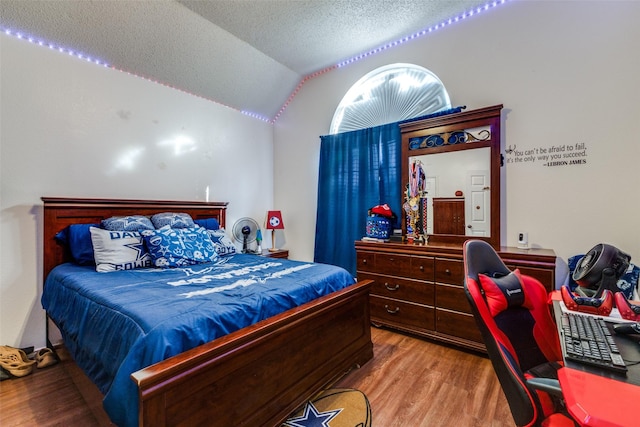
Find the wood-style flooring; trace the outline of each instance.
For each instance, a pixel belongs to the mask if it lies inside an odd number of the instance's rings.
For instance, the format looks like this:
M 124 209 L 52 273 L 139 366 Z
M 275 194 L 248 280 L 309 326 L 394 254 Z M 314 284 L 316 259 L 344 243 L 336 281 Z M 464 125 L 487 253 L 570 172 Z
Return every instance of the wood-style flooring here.
M 515 427 L 508 405 L 489 361 L 486 357 L 383 329 L 372 328 L 372 339 L 374 343 L 374 359 L 359 369 L 353 370 L 336 383 L 335 387 L 355 388 L 365 392 L 371 404 L 374 427 Z M 0 382 L 0 425 L 4 427 L 17 426 L 111 426 L 108 417 L 102 408 L 100 393 L 73 362 L 63 355 L 63 361 L 55 366 L 37 370 L 29 376 Z

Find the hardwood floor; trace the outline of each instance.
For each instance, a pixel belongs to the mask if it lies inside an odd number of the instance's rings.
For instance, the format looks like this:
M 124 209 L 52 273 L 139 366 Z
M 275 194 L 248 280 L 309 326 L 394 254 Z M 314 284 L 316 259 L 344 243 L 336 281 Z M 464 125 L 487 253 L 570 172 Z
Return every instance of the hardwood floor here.
M 383 329 L 371 328 L 374 345 L 374 358 L 364 366 L 347 374 L 334 386 L 360 389 L 368 396 L 372 408 L 373 427 L 515 427 L 507 404 L 489 360 L 482 356 Z M 0 382 L 0 423 L 3 427 L 16 426 L 112 426 L 102 408 L 100 393 L 81 372 L 77 366 L 63 354 L 62 362 L 54 366 L 36 371 L 30 376 Z
M 33 374 L 25 377 L 7 380 L 0 382 L 0 426 L 4 427 L 23 426 L 37 426 L 41 427 L 56 426 L 99 427 L 113 426 L 102 407 L 102 395 L 97 388 L 71 359 L 63 349 L 57 352 L 61 358 L 61 363 L 42 369 L 35 369 Z
M 515 427 L 514 422 L 504 395 L 488 358 L 439 344 L 382 329 L 372 328 L 372 337 L 374 344 L 374 359 L 341 379 L 335 386 L 357 388 L 366 394 L 371 404 L 374 427 Z

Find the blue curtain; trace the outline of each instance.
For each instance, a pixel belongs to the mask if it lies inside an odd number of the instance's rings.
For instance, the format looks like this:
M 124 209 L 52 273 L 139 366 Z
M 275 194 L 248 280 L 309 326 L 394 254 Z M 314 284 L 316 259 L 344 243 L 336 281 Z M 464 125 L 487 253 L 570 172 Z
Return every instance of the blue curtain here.
M 388 204 L 396 216 L 396 223 L 392 224 L 393 228 L 399 228 L 402 220 L 401 203 L 401 136 L 399 124 L 444 115 L 461 112 L 467 106 L 459 106 L 453 108 L 398 122 L 361 130 L 332 135 L 321 136 L 321 146 L 320 155 L 314 261 L 341 266 L 355 276 L 356 272 L 356 258 L 354 243 L 365 235 L 367 212 L 371 207 L 381 204 Z
M 392 123 L 371 128 L 332 135 L 321 136 L 315 247 L 314 261 L 341 266 L 355 276 L 356 270 L 356 258 L 354 243 L 365 235 L 367 212 L 371 207 L 381 204 L 388 204 L 396 216 L 400 217 L 401 166 L 400 162 L 401 148 L 401 136 L 398 123 Z

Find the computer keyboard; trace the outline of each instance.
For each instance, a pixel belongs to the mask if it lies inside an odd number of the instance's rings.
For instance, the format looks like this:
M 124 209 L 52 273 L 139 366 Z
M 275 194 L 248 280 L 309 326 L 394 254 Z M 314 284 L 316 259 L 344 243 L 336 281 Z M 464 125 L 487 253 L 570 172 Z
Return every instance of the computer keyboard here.
M 562 336 L 564 340 L 563 355 L 566 359 L 623 373 L 628 370 L 610 331 L 602 318 L 578 314 L 571 312 L 564 312 L 561 317 Z

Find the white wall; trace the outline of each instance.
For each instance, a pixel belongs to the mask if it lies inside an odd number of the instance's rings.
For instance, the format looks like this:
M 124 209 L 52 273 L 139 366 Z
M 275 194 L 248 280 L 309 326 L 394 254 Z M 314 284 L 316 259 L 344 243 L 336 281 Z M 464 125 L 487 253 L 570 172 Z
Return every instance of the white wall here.
M 262 222 L 267 210 L 273 208 L 273 127 L 216 103 L 115 70 L 98 66 L 0 33 L 1 66 L 0 237 L 0 344 L 19 346 L 44 346 L 45 316 L 40 304 L 42 284 L 42 210 L 40 196 L 149 199 L 206 200 L 207 188 L 210 201 L 229 201 L 227 221 L 228 229 L 238 217 L 249 216 Z M 264 247 L 270 247 L 270 234 L 264 233 Z M 180 138 L 189 142 L 179 149 L 175 142 Z
M 637 53 L 640 48 L 640 2 L 589 1 L 541 2 L 516 1 L 440 30 L 430 35 L 313 79 L 306 83 L 275 126 L 275 202 L 285 216 L 287 241 L 292 258 L 313 260 L 317 193 L 319 136 L 328 133 L 332 116 L 342 97 L 360 77 L 381 66 L 398 62 L 416 63 L 436 73 L 446 86 L 454 106 L 467 104 L 468 110 L 503 103 L 505 108 L 505 149 L 511 147 L 523 152 L 584 143 L 586 164 L 546 167 L 539 161 L 515 162 L 515 154 L 505 155 L 510 162 L 504 168 L 503 244 L 517 246 L 517 232 L 527 231 L 531 245 L 554 249 L 562 260 L 587 251 L 597 243 L 607 242 L 627 251 L 640 265 L 640 142 L 640 57 Z

